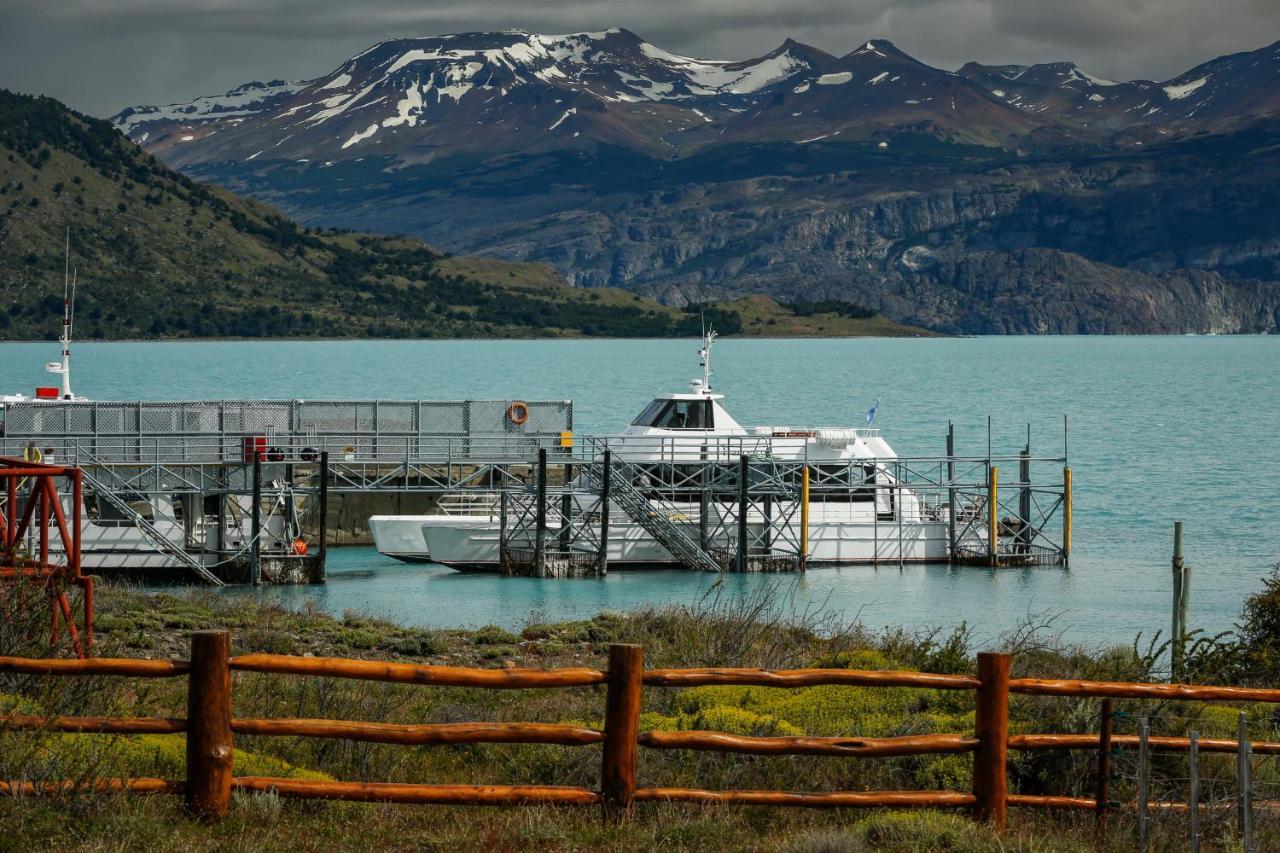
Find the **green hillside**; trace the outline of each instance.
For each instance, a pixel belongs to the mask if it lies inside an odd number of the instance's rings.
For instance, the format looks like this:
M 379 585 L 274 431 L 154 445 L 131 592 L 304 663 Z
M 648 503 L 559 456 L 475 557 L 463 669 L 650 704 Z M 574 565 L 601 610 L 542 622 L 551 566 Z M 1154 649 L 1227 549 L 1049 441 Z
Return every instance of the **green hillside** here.
M 0 340 L 51 338 L 61 312 L 64 233 L 70 227 L 72 261 L 78 267 L 77 337 L 87 338 L 265 337 L 312 336 L 339 337 L 655 336 L 696 333 L 704 312 L 726 333 L 785 334 L 909 334 L 916 331 L 850 312 L 803 316 L 778 307 L 779 316 L 762 319 L 754 308 L 748 316 L 731 306 L 681 311 L 618 290 L 570 288 L 550 267 L 473 258 L 450 258 L 415 240 L 304 228 L 273 210 L 170 170 L 124 138 L 107 122 L 74 113 L 55 100 L 0 92 Z

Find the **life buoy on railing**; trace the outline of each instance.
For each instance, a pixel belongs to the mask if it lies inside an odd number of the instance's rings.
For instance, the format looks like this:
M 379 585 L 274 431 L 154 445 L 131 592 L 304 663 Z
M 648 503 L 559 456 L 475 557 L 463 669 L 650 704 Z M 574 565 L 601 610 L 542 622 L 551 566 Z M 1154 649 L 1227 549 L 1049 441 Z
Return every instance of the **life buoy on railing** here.
M 529 417 L 529 407 L 526 402 L 517 400 L 510 403 L 507 409 L 507 418 L 514 426 L 521 426 L 527 422 Z

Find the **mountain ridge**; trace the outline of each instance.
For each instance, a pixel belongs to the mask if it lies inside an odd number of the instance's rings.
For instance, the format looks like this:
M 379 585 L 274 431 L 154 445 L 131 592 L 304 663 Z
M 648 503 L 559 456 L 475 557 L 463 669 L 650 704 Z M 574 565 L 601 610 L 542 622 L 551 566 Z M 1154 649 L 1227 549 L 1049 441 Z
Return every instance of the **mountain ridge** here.
M 110 123 L 74 113 L 52 99 L 15 95 L 0 89 L 0 341 L 48 338 L 62 312 L 63 240 L 68 231 L 73 263 L 78 267 L 77 328 L 80 337 L 120 339 L 199 337 L 427 337 L 655 336 L 697 334 L 703 313 L 729 334 L 917 334 L 849 304 L 790 308 L 761 301 L 701 306 L 691 312 L 663 306 L 630 293 L 607 289 L 588 292 L 572 288 L 549 266 L 445 254 L 413 239 L 300 227 L 276 211 L 173 172 L 126 140 Z
M 132 138 L 185 172 L 274 204 L 305 223 L 413 235 L 454 251 L 551 264 L 577 286 L 618 286 L 676 306 L 761 292 L 779 301 L 845 299 L 875 308 L 893 319 L 946 332 L 1119 332 L 1276 331 L 1275 286 L 1280 276 L 1280 106 L 1280 44 L 1209 60 L 1165 81 L 1106 81 L 1069 62 L 934 69 L 882 39 L 870 39 L 837 57 L 788 39 L 767 54 L 745 60 L 706 60 L 672 54 L 621 28 L 552 37 L 513 31 L 383 41 L 310 82 L 266 84 L 175 108 L 136 108 L 115 118 Z

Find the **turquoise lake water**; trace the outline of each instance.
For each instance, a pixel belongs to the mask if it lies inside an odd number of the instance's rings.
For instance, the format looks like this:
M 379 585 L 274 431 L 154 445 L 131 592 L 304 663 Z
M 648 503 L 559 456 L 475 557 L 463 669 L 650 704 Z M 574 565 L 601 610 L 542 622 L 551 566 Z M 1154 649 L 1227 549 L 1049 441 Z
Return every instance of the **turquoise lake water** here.
M 743 424 L 860 425 L 870 404 L 881 399 L 878 423 L 899 455 L 939 455 L 949 418 L 957 423 L 960 452 L 985 452 L 987 415 L 992 415 L 996 447 L 1016 450 L 1031 423 L 1034 452 L 1056 454 L 1062 443 L 1062 415 L 1070 416 L 1070 460 L 1075 480 L 1074 549 L 1070 569 L 994 570 L 945 566 L 817 569 L 800 578 L 725 576 L 721 594 L 750 595 L 766 589 L 798 608 L 825 608 L 874 626 L 975 626 L 980 640 L 991 640 L 1030 614 L 1053 614 L 1064 637 L 1090 645 L 1130 641 L 1139 632 L 1167 631 L 1170 595 L 1169 554 L 1173 519 L 1186 521 L 1187 560 L 1194 568 L 1191 624 L 1214 632 L 1232 627 L 1243 601 L 1280 557 L 1280 337 L 1095 338 L 1011 337 L 962 339 L 724 340 L 716 346 L 714 383 Z M 429 399 L 573 399 L 578 433 L 620 430 L 657 392 L 683 389 L 697 372 L 696 341 L 446 341 L 87 343 L 74 347 L 75 391 L 95 399 L 341 398 Z M 260 591 L 298 606 L 307 598 L 336 615 L 351 609 L 429 626 L 521 625 L 532 619 L 564 619 L 664 602 L 698 602 L 717 579 L 689 572 L 615 573 L 602 580 L 546 580 L 460 575 L 439 567 L 405 566 L 364 547 L 331 551 L 328 586 Z M 0 344 L 0 390 L 26 392 L 47 381 L 41 365 L 58 354 L 53 344 Z

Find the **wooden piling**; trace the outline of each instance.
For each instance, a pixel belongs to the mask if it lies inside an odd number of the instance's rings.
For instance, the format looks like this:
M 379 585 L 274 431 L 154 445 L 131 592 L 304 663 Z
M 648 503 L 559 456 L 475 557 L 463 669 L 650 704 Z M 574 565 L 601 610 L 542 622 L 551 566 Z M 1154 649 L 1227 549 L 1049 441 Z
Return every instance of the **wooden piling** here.
M 614 644 L 610 646 L 605 713 L 601 789 L 606 820 L 620 821 L 632 806 L 637 785 L 638 742 L 643 690 L 644 649 L 640 645 Z
M 193 816 L 206 819 L 226 817 L 230 803 L 233 759 L 230 651 L 231 641 L 229 631 L 200 631 L 192 633 L 187 715 L 185 800 L 187 808 Z
M 979 653 L 978 658 L 978 676 L 980 683 L 976 697 L 975 735 L 979 743 L 974 755 L 973 792 L 975 798 L 974 819 L 991 825 L 996 833 L 1004 832 L 1007 820 L 1007 779 L 1006 770 L 1007 754 L 1009 681 L 1011 656 L 999 653 Z

